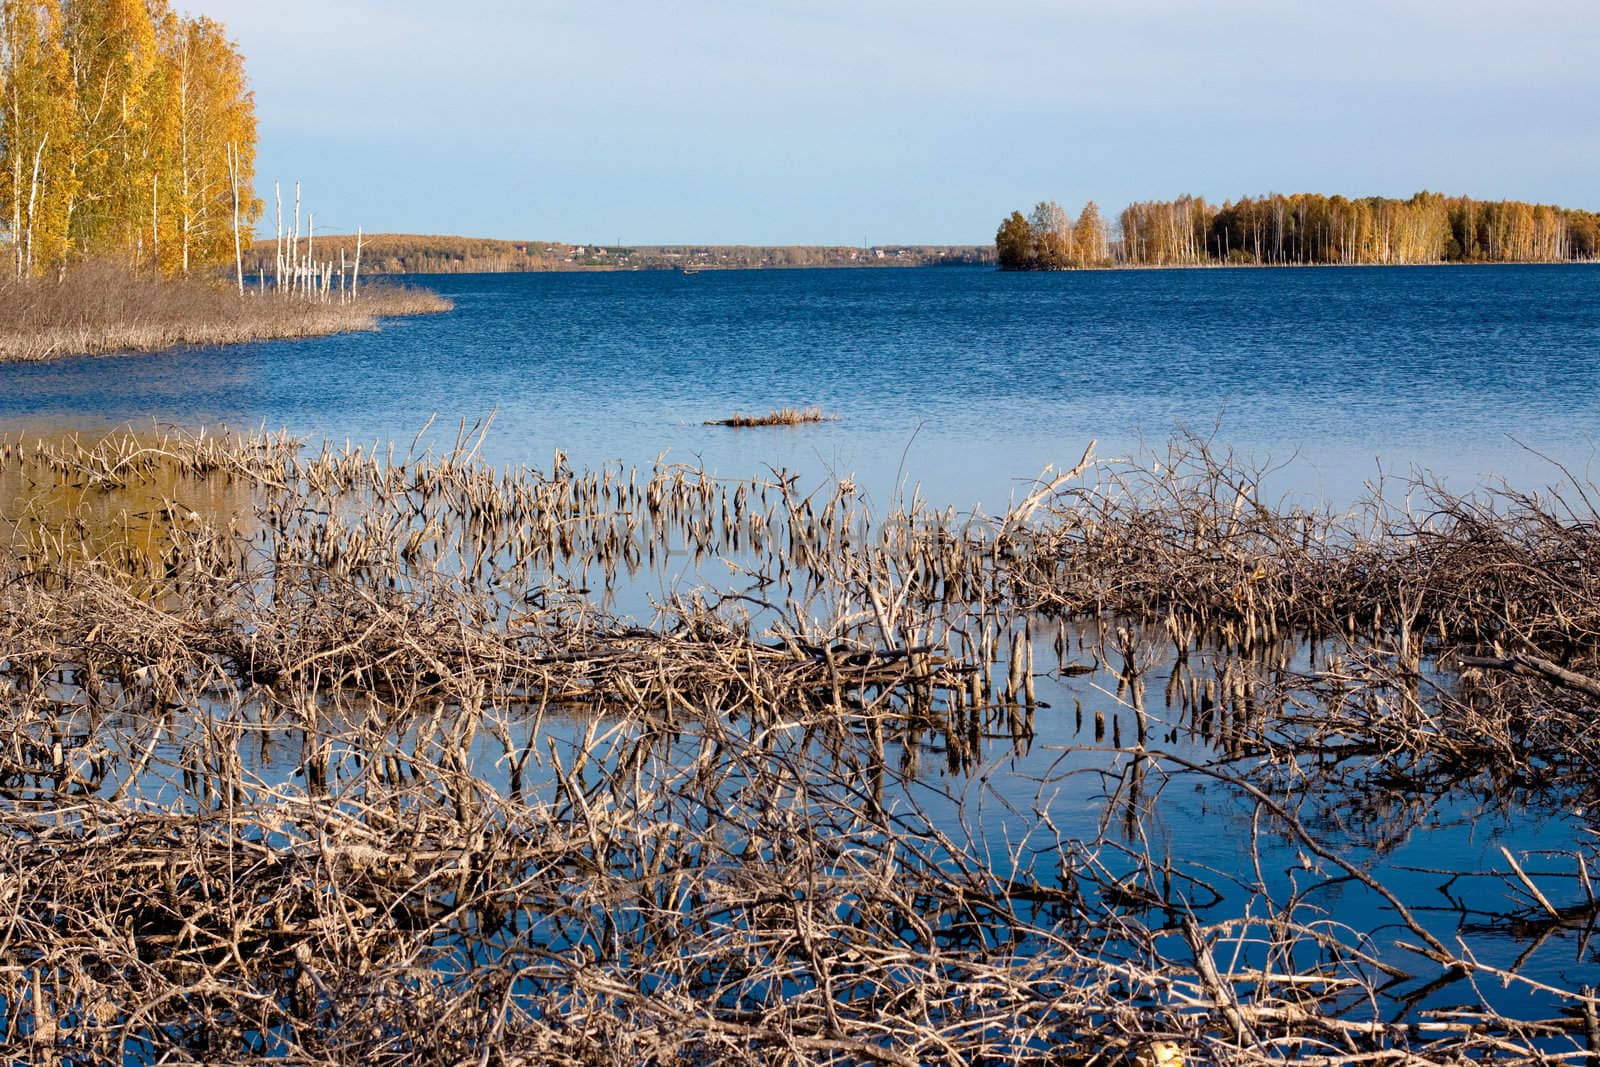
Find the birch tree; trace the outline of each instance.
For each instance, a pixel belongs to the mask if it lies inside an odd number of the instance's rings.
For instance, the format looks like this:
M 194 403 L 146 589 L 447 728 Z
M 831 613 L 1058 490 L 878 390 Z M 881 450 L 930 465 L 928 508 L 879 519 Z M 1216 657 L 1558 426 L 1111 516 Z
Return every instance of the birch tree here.
M 81 145 L 75 130 L 73 96 L 68 57 L 62 38 L 62 14 L 56 0 L 0 0 L 0 213 L 12 238 L 12 268 L 17 277 L 35 274 L 60 261 L 65 253 L 70 206 L 76 189 L 74 166 Z
M 208 17 L 176 20 L 162 30 L 160 42 L 163 100 L 160 136 L 163 184 L 170 189 L 171 255 L 162 263 L 166 272 L 186 274 L 198 267 L 215 265 L 234 258 L 234 195 L 240 193 L 241 230 L 248 227 L 260 213 L 260 204 L 247 191 L 253 186 L 256 134 L 254 103 L 245 75 L 243 58 L 227 37 L 223 25 Z M 241 232 L 240 240 L 254 240 Z
M 70 232 L 74 246 L 81 254 L 121 249 L 130 253 L 143 244 L 144 224 L 150 213 L 153 167 L 150 137 L 155 113 L 150 95 L 158 59 L 155 8 L 159 17 L 167 12 L 162 0 L 74 0 L 67 9 L 66 32 L 83 153 L 78 172 L 79 195 L 73 205 Z
M 1037 204 L 1029 220 L 1033 239 L 1033 258 L 1037 267 L 1050 270 L 1064 269 L 1072 265 L 1073 248 L 1072 227 L 1066 211 L 1056 201 L 1047 201 Z

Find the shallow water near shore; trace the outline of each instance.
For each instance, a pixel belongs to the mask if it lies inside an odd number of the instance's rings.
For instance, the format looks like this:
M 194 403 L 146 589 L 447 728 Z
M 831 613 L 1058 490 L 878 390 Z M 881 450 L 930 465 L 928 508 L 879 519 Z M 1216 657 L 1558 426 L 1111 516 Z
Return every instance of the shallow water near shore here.
M 1533 785 L 1470 767 L 1410 780 L 1401 760 L 1369 747 L 1314 744 L 1297 751 L 1293 706 L 1277 708 L 1283 724 L 1254 739 L 1244 721 L 1273 711 L 1249 697 L 1212 701 L 1210 688 L 1242 670 L 1262 680 L 1325 669 L 1329 651 L 1290 637 L 1240 653 L 1196 642 L 1177 657 L 1162 625 L 1074 623 L 1009 616 L 957 619 L 963 633 L 992 624 L 1032 638 L 1028 658 L 1039 698 L 1000 697 L 969 723 L 950 708 L 926 719 L 894 713 L 877 760 L 808 780 L 805 809 L 868 794 L 939 858 L 944 834 L 998 875 L 1067 880 L 1069 864 L 1103 873 L 1098 895 L 1168 940 L 1188 913 L 1214 923 L 1261 922 L 1263 902 L 1311 894 L 1296 906 L 1348 932 L 1379 961 L 1417 975 L 1395 907 L 1332 867 L 1334 854 L 1393 891 L 1443 944 L 1459 936 L 1475 961 L 1557 989 L 1584 985 L 1594 973 L 1583 866 L 1593 824 L 1578 805 L 1590 792 L 1577 780 Z M 218 802 L 195 782 L 198 753 L 225 753 L 258 788 L 323 790 L 358 798 L 372 782 L 374 753 L 363 725 L 391 715 L 383 689 L 344 684 L 307 692 L 313 725 L 284 719 L 274 697 L 243 695 L 239 704 L 220 699 L 228 685 L 153 713 L 137 710 L 105 720 L 80 700 L 62 671 L 53 744 L 96 757 L 112 773 L 95 787 L 102 794 L 127 786 L 141 801 L 199 814 Z M 36 501 L 22 526 L 79 530 L 136 548 L 134 563 L 183 581 L 182 531 L 208 522 L 261 545 L 262 560 L 290 561 L 348 505 L 313 493 L 257 509 L 241 486 L 168 476 L 122 489 L 93 488 L 86 468 L 64 468 L 65 485 L 41 495 L 55 477 L 19 463 L 0 471 L 0 499 Z M 552 563 L 527 574 L 496 553 L 508 583 L 490 581 L 474 594 L 516 612 L 526 583 L 556 580 L 598 598 L 612 582 L 627 624 L 650 623 L 646 586 L 725 591 L 750 603 L 804 596 L 809 578 L 778 592 L 756 574 L 764 553 L 713 540 L 698 571 L 681 538 L 719 503 L 690 490 L 681 530 L 670 506 L 643 542 L 677 545 L 627 574 Z M 498 698 L 490 716 L 506 733 L 480 732 L 465 763 L 481 789 L 510 802 L 561 796 L 561 769 L 592 757 L 597 774 L 619 774 L 616 751 L 591 745 L 595 733 L 629 739 L 651 722 L 590 707 L 578 696 L 549 712 L 515 696 Z M 1464 1001 L 1466 973 L 1433 986 L 1425 974 L 1387 986 L 1374 1014 L 1441 1011 Z M 877 727 L 864 715 L 835 740 L 785 740 L 818 771 L 864 747 Z M 461 569 L 471 535 L 426 521 L 436 552 L 415 558 L 417 578 Z M 663 775 L 683 774 L 704 753 L 702 728 L 687 724 L 651 745 Z M 1549 924 L 1520 897 L 1501 848 L 1518 857 L 1571 918 Z M 1496 1009 L 1517 1017 L 1551 1016 L 1561 1000 L 1520 987 L 1480 993 Z M 420 490 L 386 504 L 417 523 L 440 504 Z M 1235 963 L 1265 968 L 1272 952 L 1241 934 Z M 790 732 L 794 727 L 760 722 L 733 713 L 732 735 Z M 1254 781 L 1307 828 L 1304 838 L 1245 784 Z M 749 629 L 769 642 L 779 620 L 770 606 L 755 611 Z M 401 725 L 394 752 L 424 747 L 410 728 Z M 1128 678 L 1114 665 L 1113 645 L 1141 667 Z M 738 776 L 718 794 L 720 804 L 740 807 Z M 336 537 L 312 558 L 337 567 Z M 508 769 L 527 751 L 541 755 L 514 778 Z M 584 523 L 569 500 L 555 509 L 580 529 Z M 724 558 L 756 570 L 714 575 Z M 159 772 L 126 774 L 153 754 Z M 451 706 L 444 717 L 473 720 L 479 712 Z M 768 544 L 777 554 L 793 544 L 780 531 Z
M 1015 275 L 969 268 L 442 276 L 412 279 L 453 299 L 453 313 L 387 322 L 379 333 L 0 368 L 0 428 L 170 424 L 281 428 L 312 437 L 406 443 L 435 415 L 433 442 L 448 445 L 460 423 L 495 417 L 481 454 L 493 463 L 547 465 L 558 448 L 580 466 L 648 464 L 661 454 L 737 477 L 780 466 L 813 477 L 853 475 L 879 506 L 919 485 L 932 502 L 997 511 L 1048 464 L 1071 466 L 1093 438 L 1104 455 L 1127 454 L 1187 427 L 1279 471 L 1269 483 L 1282 491 L 1347 501 L 1383 472 L 1434 471 L 1460 490 L 1498 476 L 1531 487 L 1559 479 L 1550 458 L 1585 472 L 1600 440 L 1600 265 L 1552 266 L 1087 272 Z M 839 421 L 792 428 L 741 430 L 701 425 L 733 414 L 815 404 Z
M 1556 460 L 1582 476 L 1600 428 L 1600 269 L 1558 268 L 1164 272 L 1011 276 L 964 270 L 427 278 L 457 303 L 451 315 L 393 322 L 375 335 L 0 369 L 0 429 L 102 427 L 119 421 L 248 425 L 407 446 L 420 426 L 438 416 L 424 446 L 447 451 L 460 423 L 496 414 L 478 452 L 488 462 L 550 469 L 555 450 L 576 470 L 649 465 L 659 454 L 733 478 L 795 469 L 807 490 L 831 476 L 854 476 L 877 511 L 918 484 L 933 503 L 998 511 L 1046 462 L 1069 467 L 1093 437 L 1104 455 L 1133 451 L 1185 425 L 1259 460 L 1288 464 L 1270 476 L 1283 493 L 1350 500 L 1379 467 L 1433 469 L 1460 490 L 1491 474 L 1531 487 L 1557 480 Z M 1224 677 L 1226 657 L 1195 648 L 1193 663 L 1175 663 L 1159 626 L 1136 636 L 1147 666 L 1138 702 L 1104 657 L 1108 633 L 1075 628 L 1052 650 L 1049 620 L 1032 619 L 1039 701 L 1022 731 L 986 720 L 980 742 L 958 759 L 948 731 L 905 729 L 888 739 L 886 756 L 905 777 L 888 804 L 916 808 L 939 833 L 967 833 L 997 871 L 1009 870 L 1020 830 L 1047 855 L 1040 812 L 1120 879 L 1143 854 L 1215 882 L 1223 899 L 1176 890 L 1207 921 L 1229 921 L 1261 903 L 1241 883 L 1255 880 L 1283 900 L 1301 880 L 1326 880 L 1308 906 L 1369 939 L 1373 953 L 1392 964 L 1414 958 L 1388 904 L 1316 859 L 1248 794 L 1187 764 L 1230 765 L 1227 736 L 1172 693 L 1187 680 Z M 1397 893 L 1442 941 L 1463 937 L 1479 962 L 1568 990 L 1596 980 L 1593 903 L 1575 860 L 1593 850 L 1594 818 L 1572 802 L 1582 783 L 1530 790 L 1471 775 L 1433 792 L 1362 771 L 1368 752 L 1350 762 L 1264 751 L 1245 755 L 1320 841 Z M 714 549 L 703 561 L 679 546 L 607 591 L 596 568 L 570 576 L 630 621 L 648 624 L 652 602 L 705 581 L 742 594 L 770 595 L 721 563 L 750 557 Z M 265 782 L 294 784 L 305 771 L 304 731 L 264 726 L 247 768 Z M 133 510 L 153 514 L 174 500 L 222 526 L 247 510 L 238 494 L 206 498 L 201 486 L 161 482 Z M 815 403 L 841 420 L 814 426 L 745 431 L 702 426 L 709 417 Z M 1399 1016 L 1471 1002 L 1464 974 L 1436 989 L 1400 982 L 1371 1014 Z M 1480 995 L 1510 1016 L 1548 1018 L 1563 1002 L 1519 985 L 1501 991 L 1484 979 Z M 1502 860 L 1503 846 L 1578 920 L 1543 923 Z M 511 793 L 506 751 L 480 736 L 471 770 L 498 793 Z M 205 742 L 206 725 L 173 718 L 159 753 L 173 767 Z M 576 754 L 595 719 L 579 714 L 543 718 L 541 738 Z M 1289 639 L 1276 653 L 1297 671 L 1315 671 L 1312 647 Z M 332 758 L 333 778 L 370 774 L 356 754 Z M 151 722 L 129 721 L 129 754 L 147 743 Z M 153 797 L 187 803 L 178 782 L 153 782 Z M 548 792 L 553 780 L 536 766 L 519 788 Z M 684 766 L 695 757 L 692 730 L 668 757 Z M 0 487 L 13 502 L 33 491 L 22 482 Z M 1130 902 L 1130 914 L 1159 916 L 1147 903 Z

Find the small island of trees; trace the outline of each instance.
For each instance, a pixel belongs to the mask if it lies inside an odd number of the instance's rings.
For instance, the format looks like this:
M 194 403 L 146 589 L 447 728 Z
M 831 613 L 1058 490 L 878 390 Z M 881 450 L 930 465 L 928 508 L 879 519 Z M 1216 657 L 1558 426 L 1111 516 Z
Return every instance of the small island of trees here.
M 1131 204 L 1110 224 L 1091 200 L 1075 219 L 1053 200 L 1038 204 L 1029 216 L 1015 211 L 1001 223 L 996 235 L 997 260 L 1004 270 L 1052 270 L 1128 266 L 1271 265 L 1395 265 L 1455 262 L 1480 263 L 1584 261 L 1600 257 L 1600 213 L 1513 201 L 1484 201 L 1420 191 L 1407 200 L 1377 197 L 1354 199 L 1316 194 L 1269 195 L 1214 205 L 1194 196 Z

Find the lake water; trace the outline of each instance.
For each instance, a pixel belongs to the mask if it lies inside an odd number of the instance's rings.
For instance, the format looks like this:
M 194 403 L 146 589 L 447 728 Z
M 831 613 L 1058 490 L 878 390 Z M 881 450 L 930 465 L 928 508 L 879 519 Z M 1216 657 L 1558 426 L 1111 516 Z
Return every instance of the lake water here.
M 1047 464 L 1071 465 L 1094 438 L 1102 455 L 1124 454 L 1189 427 L 1262 462 L 1290 464 L 1275 486 L 1347 500 L 1380 470 L 1430 469 L 1463 489 L 1492 475 L 1541 486 L 1558 475 L 1537 452 L 1586 469 L 1600 439 L 1600 266 L 1563 266 L 1149 271 L 1012 274 L 970 269 L 441 276 L 415 279 L 457 302 L 450 315 L 389 322 L 376 334 L 0 368 L 0 425 L 103 425 L 113 422 L 260 425 L 341 440 L 408 440 L 435 414 L 447 445 L 460 421 L 495 416 L 484 454 L 493 461 L 546 465 L 557 448 L 580 464 L 647 464 L 660 455 L 742 476 L 776 465 L 812 474 L 853 474 L 880 504 L 900 482 L 920 483 L 934 501 L 995 510 Z M 839 421 L 799 429 L 739 431 L 701 425 L 707 419 L 814 403 Z
M 1047 464 L 1071 466 L 1092 438 L 1105 456 L 1159 446 L 1183 427 L 1279 468 L 1272 483 L 1286 492 L 1347 501 L 1380 471 L 1432 470 L 1460 490 L 1498 476 L 1531 488 L 1559 479 L 1553 460 L 1585 475 L 1600 439 L 1600 266 L 1160 271 L 1010 275 L 975 269 L 438 276 L 418 280 L 456 301 L 448 315 L 388 322 L 375 334 L 0 368 L 0 430 L 149 424 L 260 426 L 360 442 L 397 440 L 400 451 L 436 415 L 430 444 L 448 447 L 459 423 L 494 417 L 482 451 L 490 462 L 547 467 L 558 448 L 579 468 L 607 463 L 647 466 L 660 456 L 741 477 L 787 467 L 813 479 L 851 474 L 880 507 L 915 483 L 935 503 L 998 509 Z M 1372 796 L 1305 798 L 1318 829 L 1412 900 L 1437 901 L 1425 918 L 1447 940 L 1463 921 L 1440 893 L 1441 867 L 1482 876 L 1501 867 L 1500 847 L 1561 857 L 1588 840 L 1590 820 L 1555 797 L 1534 805 L 1475 796 L 1471 786 L 1396 812 Z M 931 789 L 922 801 L 935 816 L 994 776 L 996 793 L 1024 813 L 1037 804 L 1069 828 L 1092 829 L 1103 818 L 1124 758 L 1096 751 L 1078 716 L 1103 711 L 1131 743 L 1132 719 L 1105 670 L 1084 679 L 1048 676 L 1032 745 L 991 744 L 982 774 L 944 772 L 939 749 L 902 751 Z M 1255 831 L 1253 803 L 1201 780 L 1173 778 L 1143 833 L 1145 847 L 1214 871 L 1239 865 Z M 1575 929 L 1542 943 L 1522 972 L 1569 989 L 1600 973 Z M 814 404 L 838 419 L 800 428 L 736 430 L 702 425 L 708 418 Z M 1351 887 L 1326 903 L 1334 915 L 1363 927 L 1381 921 L 1382 908 Z M 1482 960 L 1509 968 L 1529 946 L 1499 929 L 1473 942 Z M 1187 736 L 1175 708 L 1152 708 L 1156 731 L 1198 760 L 1210 749 Z M 1491 913 L 1509 907 L 1502 879 L 1480 878 L 1474 906 Z M 994 804 L 976 815 L 983 836 L 999 839 L 1016 811 Z M 1173 667 L 1163 663 L 1150 677 L 1153 705 Z M 1266 878 L 1277 889 L 1294 873 L 1289 864 Z

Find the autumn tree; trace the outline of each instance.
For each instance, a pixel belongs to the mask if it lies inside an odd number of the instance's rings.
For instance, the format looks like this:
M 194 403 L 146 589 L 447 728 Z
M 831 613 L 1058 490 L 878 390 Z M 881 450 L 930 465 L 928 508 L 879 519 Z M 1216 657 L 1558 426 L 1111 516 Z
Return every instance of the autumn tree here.
M 1374 197 L 1354 199 L 1316 194 L 1272 194 L 1226 202 L 1219 209 L 1194 196 L 1129 204 L 1118 217 L 1120 238 L 1108 239 L 1106 255 L 1095 249 L 1098 211 L 1088 204 L 1073 227 L 1073 265 L 1092 265 L 1113 261 L 1131 265 L 1180 266 L 1205 263 L 1288 264 L 1421 264 L 1445 262 L 1556 262 L 1600 256 L 1600 219 L 1591 213 L 1516 201 L 1483 202 L 1424 191 L 1405 199 Z
M 1584 211 L 1567 211 L 1568 256 L 1573 259 L 1592 260 L 1600 256 L 1600 214 Z
M 1032 230 L 1027 219 L 1018 211 L 1014 211 L 1000 226 L 996 235 L 997 260 L 1002 270 L 1029 270 L 1033 264 L 1033 243 Z
M 167 190 L 160 229 L 168 233 L 160 264 L 168 273 L 188 273 L 195 266 L 225 262 L 233 253 L 233 187 L 235 180 L 246 192 L 242 206 L 249 220 L 260 210 L 247 191 L 253 182 L 256 133 L 253 97 L 247 86 L 243 60 L 219 22 L 205 17 L 171 21 L 160 29 L 159 89 L 162 93 L 154 155 L 160 185 Z
M 71 62 L 83 156 L 78 169 L 79 193 L 72 214 L 70 230 L 75 249 L 80 253 L 122 251 L 132 254 L 143 244 L 145 226 L 155 207 L 155 173 L 152 133 L 159 101 L 150 94 L 158 63 L 156 21 L 167 13 L 162 0 L 72 0 L 67 7 L 66 36 Z
M 73 85 L 62 35 L 62 15 L 57 0 L 0 0 L 0 208 L 11 236 L 14 273 L 19 277 L 36 273 L 61 259 L 66 251 L 69 215 L 76 186 L 74 167 L 81 145 L 76 130 Z
M 1075 246 L 1074 261 L 1077 266 L 1090 267 L 1105 265 L 1109 259 L 1109 242 L 1105 223 L 1095 202 L 1091 200 L 1085 204 L 1073 229 Z
M 1057 270 L 1072 267 L 1073 243 L 1071 223 L 1065 210 L 1056 201 L 1045 201 L 1037 204 L 1029 220 L 1033 248 L 1032 257 L 1036 269 Z
M 216 20 L 176 16 L 166 0 L 0 0 L 0 228 L 10 233 L 15 271 L 34 274 L 71 256 L 112 255 L 174 275 L 233 259 L 235 215 L 241 216 L 240 243 L 251 241 L 248 225 L 261 211 L 252 191 L 256 136 L 254 108 L 241 56 Z

